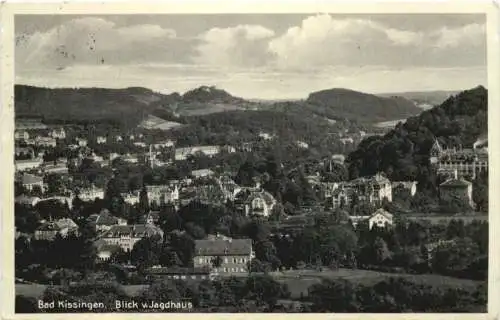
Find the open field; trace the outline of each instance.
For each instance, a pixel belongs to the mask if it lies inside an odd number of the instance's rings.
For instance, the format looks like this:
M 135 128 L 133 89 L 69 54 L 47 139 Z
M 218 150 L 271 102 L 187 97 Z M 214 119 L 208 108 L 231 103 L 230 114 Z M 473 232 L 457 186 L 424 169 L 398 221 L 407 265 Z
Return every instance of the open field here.
M 337 270 L 325 270 L 321 271 L 311 270 L 294 270 L 282 272 L 273 272 L 269 274 L 282 283 L 286 283 L 291 293 L 292 298 L 297 299 L 302 295 L 307 296 L 308 290 L 312 285 L 321 283 L 328 279 L 344 279 L 359 284 L 369 285 L 391 277 L 401 277 L 416 283 L 446 288 L 453 288 L 458 287 L 473 290 L 482 282 L 467 279 L 463 279 L 431 274 L 416 275 L 408 274 L 400 274 L 386 273 L 368 270 L 350 269 L 339 269 Z M 30 297 L 37 298 L 41 296 L 47 286 L 36 284 L 16 284 L 16 295 L 22 295 Z M 137 296 L 148 285 L 127 285 L 122 287 L 129 296 Z

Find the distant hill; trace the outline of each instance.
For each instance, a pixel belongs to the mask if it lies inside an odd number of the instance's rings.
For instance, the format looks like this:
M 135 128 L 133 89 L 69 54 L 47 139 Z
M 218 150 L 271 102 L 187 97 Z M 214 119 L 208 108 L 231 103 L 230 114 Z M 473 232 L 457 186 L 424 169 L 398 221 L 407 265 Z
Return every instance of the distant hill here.
M 411 92 L 389 93 L 377 94 L 377 96 L 384 97 L 392 97 L 397 96 L 402 97 L 415 102 L 417 106 L 425 110 L 441 104 L 442 103 L 451 96 L 459 93 L 461 91 L 419 91 L 417 92 Z
M 353 119 L 372 122 L 386 121 L 405 118 L 419 114 L 422 110 L 414 105 L 415 103 L 403 97 L 381 97 L 374 95 L 341 88 L 335 88 L 311 93 L 305 102 L 313 107 L 320 107 L 336 114 L 336 117 L 340 117 L 348 119 Z

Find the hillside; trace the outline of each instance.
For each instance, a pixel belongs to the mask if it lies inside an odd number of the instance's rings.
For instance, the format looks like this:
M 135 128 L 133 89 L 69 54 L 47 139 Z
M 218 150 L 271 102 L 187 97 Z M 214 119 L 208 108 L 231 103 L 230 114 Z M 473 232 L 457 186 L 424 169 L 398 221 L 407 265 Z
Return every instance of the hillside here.
M 421 112 L 421 109 L 415 106 L 413 102 L 402 97 L 380 97 L 373 95 L 346 89 L 335 88 L 311 93 L 305 102 L 312 108 L 320 108 L 336 115 L 337 118 L 355 119 L 364 122 L 376 122 L 394 120 L 416 115 Z
M 165 97 L 146 88 L 105 89 L 95 88 L 85 88 L 73 89 L 67 88 L 57 89 L 15 85 L 15 108 L 16 116 L 41 116 L 46 121 L 62 120 L 71 121 L 84 121 L 107 120 L 123 123 L 135 124 L 141 121 L 142 117 L 154 111 Z
M 383 136 L 373 136 L 362 141 L 357 150 L 351 153 L 348 158 L 350 176 L 355 177 L 373 174 L 379 171 L 385 171 L 391 180 L 418 180 L 421 186 L 435 187 L 435 178 L 429 164 L 429 151 L 436 138 L 444 145 L 470 147 L 479 137 L 483 137 L 488 130 L 487 123 L 488 117 L 487 90 L 480 86 L 451 97 L 435 108 L 423 112 L 418 116 L 412 117 Z

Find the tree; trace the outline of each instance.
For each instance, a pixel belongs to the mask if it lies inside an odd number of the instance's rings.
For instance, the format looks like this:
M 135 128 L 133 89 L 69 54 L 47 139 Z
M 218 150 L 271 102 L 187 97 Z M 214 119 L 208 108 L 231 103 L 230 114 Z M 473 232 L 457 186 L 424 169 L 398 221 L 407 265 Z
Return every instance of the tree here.
M 140 192 L 139 199 L 139 213 L 142 214 L 147 214 L 149 211 L 149 201 L 146 188 L 144 186 L 143 188 Z

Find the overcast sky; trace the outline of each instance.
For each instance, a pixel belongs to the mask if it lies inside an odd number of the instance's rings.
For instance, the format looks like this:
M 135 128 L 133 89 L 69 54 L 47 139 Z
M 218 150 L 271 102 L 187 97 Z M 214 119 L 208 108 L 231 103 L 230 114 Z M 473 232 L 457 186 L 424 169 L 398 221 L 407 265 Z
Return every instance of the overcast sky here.
M 234 15 L 128 15 L 96 16 L 46 15 L 16 16 L 16 83 L 55 87 L 115 87 L 141 86 L 167 93 L 175 91 L 182 92 L 201 85 L 214 85 L 241 97 L 266 99 L 305 98 L 310 92 L 328 88 L 340 87 L 374 93 L 433 90 L 458 90 L 486 84 L 486 36 L 484 15 L 431 15 L 427 14 L 385 15 L 294 15 L 286 14 Z

